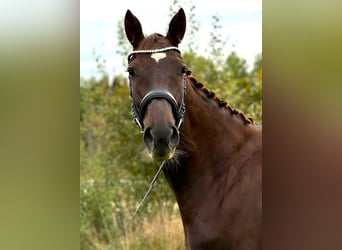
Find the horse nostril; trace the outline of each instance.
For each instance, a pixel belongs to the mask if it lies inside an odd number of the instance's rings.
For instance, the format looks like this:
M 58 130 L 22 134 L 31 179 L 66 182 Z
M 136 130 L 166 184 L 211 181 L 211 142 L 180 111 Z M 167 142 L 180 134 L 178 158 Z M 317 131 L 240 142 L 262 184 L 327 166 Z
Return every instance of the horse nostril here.
M 178 129 L 174 126 L 172 127 L 172 131 L 170 143 L 171 147 L 176 147 L 178 145 L 179 141 L 179 133 Z
M 144 133 L 143 139 L 146 146 L 150 149 L 152 148 L 153 144 L 153 137 L 151 133 L 151 128 L 147 128 Z

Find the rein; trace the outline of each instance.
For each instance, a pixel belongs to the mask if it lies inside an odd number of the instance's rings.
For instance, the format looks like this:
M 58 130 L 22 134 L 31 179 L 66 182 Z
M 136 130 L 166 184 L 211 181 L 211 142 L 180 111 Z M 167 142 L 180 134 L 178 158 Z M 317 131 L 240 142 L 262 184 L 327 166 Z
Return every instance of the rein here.
M 152 189 L 164 166 L 165 162 L 166 161 L 163 161 L 160 166 L 154 177 L 151 182 L 150 185 L 149 189 L 148 189 L 140 203 L 138 205 L 131 218 L 132 219 L 133 219 L 139 210 L 142 206 L 145 200 L 148 196 Z

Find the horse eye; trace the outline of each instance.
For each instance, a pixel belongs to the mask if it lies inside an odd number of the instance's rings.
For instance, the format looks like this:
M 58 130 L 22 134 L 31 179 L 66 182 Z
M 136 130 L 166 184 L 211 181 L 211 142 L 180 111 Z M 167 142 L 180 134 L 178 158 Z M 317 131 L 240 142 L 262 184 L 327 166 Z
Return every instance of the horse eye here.
M 134 69 L 132 68 L 128 68 L 127 71 L 129 73 L 129 77 L 134 77 L 136 75 Z
M 187 67 L 185 66 L 183 66 L 181 70 L 181 74 L 184 75 L 185 75 L 187 71 Z

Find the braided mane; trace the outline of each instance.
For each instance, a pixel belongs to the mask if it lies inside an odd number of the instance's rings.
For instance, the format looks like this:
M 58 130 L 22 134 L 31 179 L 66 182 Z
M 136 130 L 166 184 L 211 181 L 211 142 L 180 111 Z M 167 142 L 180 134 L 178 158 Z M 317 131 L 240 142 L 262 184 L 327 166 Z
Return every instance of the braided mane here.
M 230 111 L 231 115 L 238 115 L 245 125 L 256 124 L 252 118 L 247 118 L 245 114 L 238 110 L 231 107 L 227 102 L 222 100 L 212 91 L 208 89 L 200 82 L 195 79 L 191 74 L 190 70 L 186 69 L 186 74 L 190 80 L 193 85 L 198 89 L 202 91 L 208 98 L 213 99 L 217 103 L 219 107 L 222 107 Z M 157 33 L 154 33 L 147 37 L 141 42 L 140 47 L 144 50 L 140 51 L 134 51 L 129 54 L 128 58 L 131 58 L 132 55 L 139 53 L 147 53 L 150 51 L 156 51 L 160 48 L 165 48 L 169 49 L 175 47 L 170 47 L 170 46 L 167 40 L 165 40 L 165 37 Z
M 222 107 L 230 111 L 231 115 L 238 115 L 245 125 L 254 124 L 254 120 L 251 118 L 247 118 L 244 113 L 236 109 L 234 109 L 225 101 L 224 101 L 217 97 L 217 95 L 212 91 L 204 87 L 204 85 L 200 82 L 196 80 L 193 76 L 189 75 L 188 77 L 191 82 L 195 87 L 203 92 L 208 98 L 212 99 L 217 103 L 219 107 Z M 188 71 L 190 72 L 186 74 L 190 74 L 192 72 Z

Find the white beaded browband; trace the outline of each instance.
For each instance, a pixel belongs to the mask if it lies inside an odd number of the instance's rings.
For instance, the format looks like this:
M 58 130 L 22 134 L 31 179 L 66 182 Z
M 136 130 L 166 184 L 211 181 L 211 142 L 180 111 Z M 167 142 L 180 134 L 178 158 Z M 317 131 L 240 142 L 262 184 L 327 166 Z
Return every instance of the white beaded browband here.
M 177 47 L 168 47 L 164 48 L 151 50 L 140 50 L 132 51 L 132 52 L 128 54 L 128 63 L 131 60 L 133 55 L 138 54 L 151 54 L 160 53 L 172 50 L 179 52 L 181 55 L 181 52 L 179 48 Z

